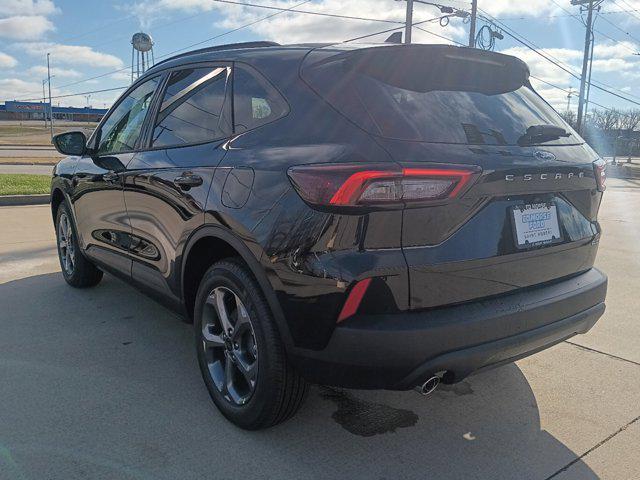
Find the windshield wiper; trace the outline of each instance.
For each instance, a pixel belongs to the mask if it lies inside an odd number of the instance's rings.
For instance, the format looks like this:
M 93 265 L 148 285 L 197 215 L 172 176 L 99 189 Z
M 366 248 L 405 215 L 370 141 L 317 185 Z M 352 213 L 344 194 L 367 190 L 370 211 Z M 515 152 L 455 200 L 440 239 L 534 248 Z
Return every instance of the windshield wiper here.
M 524 146 L 547 142 L 561 138 L 571 136 L 571 133 L 567 132 L 564 128 L 558 126 L 545 124 L 533 125 L 527 128 L 527 132 L 520 137 L 517 142 L 519 146 Z

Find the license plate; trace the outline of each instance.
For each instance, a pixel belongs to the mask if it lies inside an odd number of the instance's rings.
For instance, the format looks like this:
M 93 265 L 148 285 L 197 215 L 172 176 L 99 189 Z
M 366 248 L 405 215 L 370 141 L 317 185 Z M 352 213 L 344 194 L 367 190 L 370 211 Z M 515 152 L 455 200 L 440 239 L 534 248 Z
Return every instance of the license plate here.
M 557 208 L 556 205 L 548 203 L 521 205 L 512 208 L 513 221 L 516 244 L 518 248 L 526 248 L 555 243 L 562 241 L 558 220 Z

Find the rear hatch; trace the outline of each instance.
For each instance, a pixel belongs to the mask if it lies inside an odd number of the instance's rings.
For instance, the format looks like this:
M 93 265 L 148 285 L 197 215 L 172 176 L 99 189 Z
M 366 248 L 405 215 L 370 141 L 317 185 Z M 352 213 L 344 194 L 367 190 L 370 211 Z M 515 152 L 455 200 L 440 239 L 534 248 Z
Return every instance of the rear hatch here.
M 553 281 L 588 270 L 594 263 L 600 229 L 596 219 L 604 185 L 601 159 L 530 86 L 528 67 L 516 58 L 490 52 L 440 45 L 370 47 L 347 52 L 321 48 L 310 53 L 302 66 L 302 78 L 322 97 L 380 144 L 402 168 L 476 168 L 473 181 L 455 197 L 429 204 L 407 204 L 403 210 L 402 247 L 410 273 L 410 309 L 431 308 L 500 294 Z

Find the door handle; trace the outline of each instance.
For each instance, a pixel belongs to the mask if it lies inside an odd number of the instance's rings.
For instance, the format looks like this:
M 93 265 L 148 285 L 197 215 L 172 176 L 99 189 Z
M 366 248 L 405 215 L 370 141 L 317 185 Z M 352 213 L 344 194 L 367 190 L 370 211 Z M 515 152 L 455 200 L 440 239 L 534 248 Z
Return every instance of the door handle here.
M 183 190 L 187 190 L 193 187 L 199 186 L 203 184 L 203 179 L 198 175 L 194 174 L 190 172 L 184 172 L 179 176 L 174 179 L 174 185 L 175 185 Z
M 116 183 L 120 180 L 120 176 L 118 173 L 114 172 L 109 172 L 102 175 L 103 180 L 108 183 Z

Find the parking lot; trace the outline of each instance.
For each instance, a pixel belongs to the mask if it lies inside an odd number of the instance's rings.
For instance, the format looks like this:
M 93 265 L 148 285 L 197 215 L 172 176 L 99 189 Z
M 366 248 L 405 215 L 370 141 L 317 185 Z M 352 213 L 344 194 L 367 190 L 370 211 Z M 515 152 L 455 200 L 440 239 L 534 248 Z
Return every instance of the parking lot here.
M 170 312 L 115 278 L 107 276 L 97 288 L 81 291 L 66 286 L 59 272 L 49 206 L 0 207 L 0 234 L 0 479 L 165 479 L 236 478 L 317 479 L 332 478 L 403 479 L 447 478 L 536 479 L 638 479 L 640 470 L 640 179 L 610 179 L 600 217 L 604 230 L 597 265 L 610 276 L 606 314 L 589 334 L 577 337 L 527 359 L 472 377 L 459 385 L 443 386 L 426 399 L 414 392 L 345 391 L 314 387 L 299 414 L 287 423 L 264 432 L 244 432 L 227 423 L 210 402 L 196 363 L 191 328 Z

